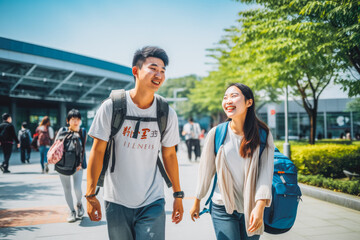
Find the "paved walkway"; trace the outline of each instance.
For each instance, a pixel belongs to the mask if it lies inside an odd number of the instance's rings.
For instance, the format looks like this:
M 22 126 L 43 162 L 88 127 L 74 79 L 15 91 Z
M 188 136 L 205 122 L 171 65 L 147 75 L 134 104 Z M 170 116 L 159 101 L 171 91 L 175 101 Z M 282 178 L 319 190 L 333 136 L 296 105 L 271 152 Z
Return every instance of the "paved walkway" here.
M 68 212 L 60 181 L 52 166 L 49 174 L 41 174 L 41 168 L 39 163 L 39 153 L 34 152 L 30 164 L 21 164 L 18 153 L 13 154 L 10 167 L 11 174 L 0 174 L 0 239 L 66 239 L 75 240 L 82 239 L 91 240 L 108 239 L 105 218 L 98 222 L 91 222 L 87 216 L 73 223 L 67 223 L 66 219 Z M 300 203 L 297 220 L 292 230 L 282 235 L 275 235 L 264 234 L 260 239 L 269 240 L 305 240 L 309 239 L 316 240 L 337 240 L 341 239 L 354 240 L 360 240 L 360 212 L 305 196 Z M 167 216 L 166 229 L 166 239 L 173 240 L 187 239 L 206 240 L 215 239 L 210 216 L 206 215 L 194 223 L 190 220 L 189 213 L 194 198 L 198 163 L 188 162 L 186 158 L 185 145 L 180 145 L 178 154 L 182 187 L 186 194 L 184 201 L 184 220 L 178 225 L 171 223 L 172 200 L 172 193 L 171 189 L 166 189 L 166 212 Z M 86 172 L 84 172 L 83 192 L 86 188 Z

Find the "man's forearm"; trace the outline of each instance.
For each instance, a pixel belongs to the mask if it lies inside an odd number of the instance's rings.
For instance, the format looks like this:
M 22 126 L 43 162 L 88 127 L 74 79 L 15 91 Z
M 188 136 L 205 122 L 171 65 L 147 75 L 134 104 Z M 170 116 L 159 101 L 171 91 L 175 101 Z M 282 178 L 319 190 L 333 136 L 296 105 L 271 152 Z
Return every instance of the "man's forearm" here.
M 179 170 L 177 158 L 175 148 L 173 147 L 175 149 L 171 150 L 163 151 L 163 160 L 165 169 L 172 183 L 173 187 L 173 191 L 176 192 L 181 191 L 179 176 Z
M 104 152 L 102 151 L 98 151 L 94 145 L 91 150 L 89 158 L 89 162 L 87 172 L 87 188 L 86 195 L 90 195 L 95 193 L 97 182 L 101 172 L 103 166 L 103 162 Z

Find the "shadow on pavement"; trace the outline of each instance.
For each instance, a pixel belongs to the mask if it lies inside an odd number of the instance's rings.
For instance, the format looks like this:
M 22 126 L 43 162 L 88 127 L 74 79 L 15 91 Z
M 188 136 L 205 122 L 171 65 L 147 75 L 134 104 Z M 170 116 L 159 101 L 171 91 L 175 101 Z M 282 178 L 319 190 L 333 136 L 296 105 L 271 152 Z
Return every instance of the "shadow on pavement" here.
M 81 220 L 81 224 L 80 222 L 79 226 L 84 227 L 94 227 L 104 225 L 108 224 L 107 223 L 106 221 L 98 221 L 100 222 L 91 221 L 89 217 L 85 217 Z
M 39 229 L 38 227 L 19 227 L 1 228 L 0 226 L 0 239 L 5 239 L 3 240 L 7 239 L 5 238 L 11 236 L 15 236 L 17 231 L 31 231 L 31 232 L 35 231 Z
M 6 183 L 0 182 L 0 207 L 6 204 L 6 201 L 13 200 L 25 200 L 29 198 L 30 196 L 32 199 L 36 197 L 42 198 L 42 194 L 38 194 L 38 191 L 47 192 L 49 192 L 49 190 L 53 189 L 53 186 L 42 184 L 43 185 L 35 184 L 23 184 L 23 182 L 18 182 Z M 46 193 L 47 196 L 51 195 L 56 196 L 62 195 L 62 193 L 56 194 Z

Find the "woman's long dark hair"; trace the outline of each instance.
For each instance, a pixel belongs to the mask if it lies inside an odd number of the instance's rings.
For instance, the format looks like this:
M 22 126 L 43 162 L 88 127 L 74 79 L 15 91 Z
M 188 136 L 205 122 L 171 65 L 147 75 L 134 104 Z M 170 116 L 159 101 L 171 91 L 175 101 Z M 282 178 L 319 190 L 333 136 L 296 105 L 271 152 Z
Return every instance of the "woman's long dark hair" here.
M 260 144 L 259 127 L 264 129 L 269 134 L 269 129 L 266 124 L 262 121 L 256 116 L 255 107 L 255 101 L 253 93 L 251 89 L 247 86 L 243 84 L 239 83 L 231 83 L 227 88 L 227 89 L 233 86 L 237 87 L 241 91 L 245 98 L 245 101 L 252 99 L 253 103 L 247 110 L 247 112 L 243 129 L 244 133 L 244 137 L 240 145 L 240 155 L 245 158 L 247 157 L 251 158 L 256 149 Z

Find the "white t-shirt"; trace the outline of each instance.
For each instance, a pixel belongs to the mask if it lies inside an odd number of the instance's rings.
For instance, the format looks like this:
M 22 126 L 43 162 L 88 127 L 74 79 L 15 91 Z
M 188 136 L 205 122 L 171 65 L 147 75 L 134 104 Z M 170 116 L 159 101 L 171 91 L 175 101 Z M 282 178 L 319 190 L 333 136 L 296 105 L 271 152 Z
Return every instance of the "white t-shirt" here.
M 234 181 L 234 191 L 235 197 L 240 203 L 236 205 L 243 207 L 240 209 L 236 209 L 239 213 L 243 213 L 244 209 L 243 198 L 243 191 L 245 176 L 245 159 L 241 156 L 239 151 L 241 142 L 243 137 L 235 134 L 230 127 L 229 123 L 226 137 L 223 144 L 226 162 L 231 173 L 232 177 Z M 215 204 L 220 205 L 224 205 L 221 194 L 217 183 L 212 200 Z
M 134 129 L 137 121 L 125 119 L 124 123 L 115 138 L 115 152 L 116 160 L 114 172 L 110 173 L 112 164 L 112 160 L 110 159 L 104 182 L 104 200 L 122 205 L 129 208 L 137 208 L 145 206 L 161 198 L 164 198 L 164 181 L 157 166 L 157 157 L 162 145 L 163 147 L 172 147 L 180 142 L 178 127 L 178 121 L 176 113 L 171 107 L 169 111 L 167 126 L 161 143 L 160 144 L 161 135 L 157 122 L 141 122 L 137 139 L 131 138 Z M 109 141 L 112 113 L 112 102 L 109 98 L 99 108 L 89 131 L 89 135 L 105 141 Z M 127 107 L 127 116 L 146 117 L 156 118 L 156 99 L 148 109 L 139 109 L 133 102 L 128 91 L 126 91 Z
M 199 124 L 194 122 L 193 124 L 189 123 L 186 123 L 183 128 L 183 131 L 186 132 L 185 139 L 185 140 L 192 139 L 199 139 L 199 137 L 201 133 L 201 129 Z

